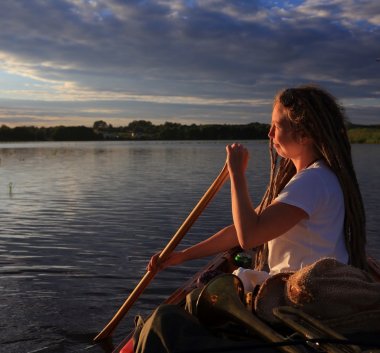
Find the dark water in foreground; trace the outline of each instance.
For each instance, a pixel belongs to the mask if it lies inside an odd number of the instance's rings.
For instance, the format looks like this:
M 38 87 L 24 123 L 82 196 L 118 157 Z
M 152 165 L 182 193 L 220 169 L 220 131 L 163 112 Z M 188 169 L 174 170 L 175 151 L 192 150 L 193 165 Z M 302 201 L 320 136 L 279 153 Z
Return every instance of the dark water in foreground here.
M 94 143 L 41 143 L 0 145 L 0 288 L 2 296 L 0 304 L 0 353 L 79 352 L 102 353 L 108 350 L 92 343 L 92 338 L 103 328 L 144 274 L 147 261 L 153 253 L 164 247 L 218 174 L 225 161 L 224 142 L 98 142 Z M 367 210 L 369 251 L 380 260 L 379 220 L 377 208 L 379 203 L 380 145 L 353 145 L 354 159 Z M 166 271 L 158 275 L 115 331 L 113 340 L 116 345 L 132 327 L 134 315 L 147 313 L 208 260 L 199 260 Z M 230 223 L 229 189 L 226 185 L 182 241 L 183 246 L 195 243 Z M 254 201 L 260 199 L 268 178 L 267 144 L 263 142 L 247 142 L 251 153 L 250 190 Z

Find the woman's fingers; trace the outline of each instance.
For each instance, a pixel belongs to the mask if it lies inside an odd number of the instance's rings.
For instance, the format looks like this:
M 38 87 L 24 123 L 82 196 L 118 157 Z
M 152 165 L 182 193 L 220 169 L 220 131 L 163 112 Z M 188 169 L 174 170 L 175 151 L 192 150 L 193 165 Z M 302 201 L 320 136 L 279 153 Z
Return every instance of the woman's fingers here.
M 168 267 L 180 264 L 184 261 L 182 254 L 182 252 L 173 252 L 163 261 L 159 261 L 160 252 L 159 252 L 154 255 L 151 258 L 146 268 L 148 272 L 149 271 L 153 272 L 160 271 Z
M 147 271 L 155 272 L 160 270 L 160 266 L 158 260 L 160 253 L 156 253 L 156 254 L 152 256 L 147 266 Z
M 246 172 L 245 171 L 247 167 L 249 155 L 247 148 L 244 147 L 244 145 L 238 143 L 234 143 L 226 146 L 227 154 L 227 160 L 230 173 L 242 172 Z

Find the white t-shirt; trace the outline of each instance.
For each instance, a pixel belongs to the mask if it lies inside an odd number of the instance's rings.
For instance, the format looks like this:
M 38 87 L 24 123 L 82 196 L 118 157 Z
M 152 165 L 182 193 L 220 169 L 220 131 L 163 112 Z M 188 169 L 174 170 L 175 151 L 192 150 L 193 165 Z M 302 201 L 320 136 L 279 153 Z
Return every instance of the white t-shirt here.
M 302 208 L 310 217 L 303 220 L 282 235 L 268 242 L 269 253 L 268 260 L 271 275 L 286 271 L 295 271 L 324 257 L 332 257 L 343 263 L 348 263 L 348 255 L 344 239 L 344 218 L 345 214 L 343 194 L 338 180 L 336 176 L 323 161 L 318 161 L 296 174 L 279 194 L 275 201 Z

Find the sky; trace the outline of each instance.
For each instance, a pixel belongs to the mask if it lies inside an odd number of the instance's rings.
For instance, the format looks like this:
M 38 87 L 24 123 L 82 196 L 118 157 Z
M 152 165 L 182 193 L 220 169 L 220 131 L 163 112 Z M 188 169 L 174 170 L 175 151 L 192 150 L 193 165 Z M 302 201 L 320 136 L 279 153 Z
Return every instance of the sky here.
M 78 125 L 92 126 L 95 121 L 102 120 L 115 126 L 125 126 L 134 120 L 147 120 L 155 124 L 174 122 L 185 124 L 244 124 L 252 122 L 269 123 L 271 116 L 272 100 L 278 90 L 303 84 L 317 84 L 329 90 L 345 107 L 350 121 L 359 124 L 380 124 L 380 1 L 327 0 L 285 1 L 255 0 L 249 1 L 229 0 L 0 0 L 0 125 L 14 126 L 29 125 L 37 126 Z

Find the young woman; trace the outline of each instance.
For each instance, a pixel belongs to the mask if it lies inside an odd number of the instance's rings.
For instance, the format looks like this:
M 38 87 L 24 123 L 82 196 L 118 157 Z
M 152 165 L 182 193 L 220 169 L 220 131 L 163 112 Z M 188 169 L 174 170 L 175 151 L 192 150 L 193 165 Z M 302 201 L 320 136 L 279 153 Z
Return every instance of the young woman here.
M 315 86 L 303 86 L 279 91 L 274 100 L 270 133 L 271 176 L 268 188 L 259 206 L 254 208 L 249 196 L 245 173 L 249 157 L 247 149 L 238 143 L 226 146 L 227 160 L 231 183 L 231 195 L 233 224 L 217 233 L 208 239 L 187 249 L 174 253 L 163 263 L 157 264 L 158 254 L 152 257 L 148 269 L 155 270 L 178 264 L 182 262 L 215 254 L 239 245 L 244 249 L 258 248 L 256 259 L 256 270 L 262 270 L 267 263 L 271 274 L 286 271 L 295 271 L 323 257 L 333 257 L 340 261 L 364 269 L 366 265 L 365 246 L 365 217 L 363 204 L 352 161 L 350 145 L 347 134 L 344 110 L 329 93 Z
M 248 164 L 249 155 L 245 147 L 237 143 L 227 146 L 227 160 L 231 184 L 231 196 L 233 223 L 209 238 L 187 249 L 173 253 L 164 263 L 158 263 L 158 254 L 152 257 L 147 269 L 155 271 L 193 259 L 215 254 L 239 245 L 244 249 L 257 248 L 255 271 L 237 272 L 245 287 L 260 284 L 269 276 L 280 272 L 295 271 L 324 257 L 330 257 L 362 269 L 366 268 L 365 243 L 365 215 L 361 196 L 352 162 L 350 146 L 345 125 L 346 121 L 343 109 L 330 94 L 320 88 L 310 85 L 281 91 L 274 100 L 270 133 L 271 175 L 269 185 L 259 206 L 255 208 L 250 200 L 245 172 Z M 226 351 L 226 344 L 231 346 L 231 352 L 237 351 L 233 342 L 223 340 L 213 335 L 199 323 L 195 317 L 175 306 L 166 305 L 158 308 L 142 328 L 135 345 L 135 352 L 167 352 L 185 350 L 202 341 L 202 348 L 222 349 Z M 267 264 L 270 271 L 262 271 Z

